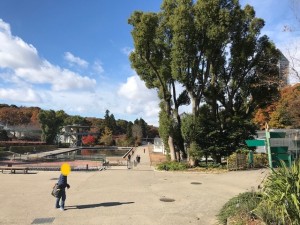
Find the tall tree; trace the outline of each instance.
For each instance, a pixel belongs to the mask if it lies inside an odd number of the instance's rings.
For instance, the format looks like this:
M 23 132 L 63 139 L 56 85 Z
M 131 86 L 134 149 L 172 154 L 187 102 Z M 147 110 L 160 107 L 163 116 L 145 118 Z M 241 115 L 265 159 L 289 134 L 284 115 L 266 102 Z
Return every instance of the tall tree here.
M 114 133 L 112 134 L 116 134 L 116 132 L 117 128 L 116 121 L 113 114 L 112 113 L 111 115 L 109 110 L 106 110 L 104 118 L 104 125 L 108 128 Z
M 128 121 L 119 119 L 119 120 L 116 121 L 117 131 L 116 133 L 119 134 L 124 134 L 126 133 Z
M 63 112 L 62 114 L 62 111 L 60 117 L 64 119 L 64 125 L 77 125 L 86 126 L 90 126 L 93 124 L 85 118 L 78 115 L 72 116 L 68 115 Z
M 142 131 L 142 127 L 138 124 L 133 124 L 132 129 L 132 135 L 135 141 L 136 145 L 139 145 L 141 142 L 143 135 Z
M 220 136 L 220 141 L 225 149 L 222 154 L 226 154 L 235 149 L 243 145 L 244 140 L 255 133 L 255 127 L 253 123 L 249 122 L 256 108 L 268 105 L 278 97 L 278 89 L 281 84 L 278 67 L 279 52 L 269 40 L 267 36 L 261 36 L 260 32 L 264 24 L 263 20 L 255 17 L 255 13 L 254 8 L 248 5 L 243 9 L 240 6 L 237 1 L 233 1 L 234 5 L 231 10 L 228 19 L 228 36 L 226 40 L 225 48 L 221 51 L 223 59 L 216 62 L 212 61 L 210 73 L 210 81 L 205 93 L 206 101 L 211 107 L 212 110 L 213 120 L 219 125 L 215 128 L 224 136 Z M 226 139 L 222 140 L 225 135 Z
M 62 111 L 55 112 L 54 110 L 41 110 L 38 116 L 39 118 L 39 122 L 41 123 L 42 133 L 42 140 L 44 141 L 48 144 L 52 144 L 54 143 L 61 128 L 63 124 L 63 119 L 62 115 L 63 115 Z
M 184 104 L 188 104 L 191 99 L 192 112 L 195 119 L 200 116 L 200 104 L 205 101 L 209 106 L 215 131 L 213 136 L 218 139 L 218 146 L 214 148 L 219 156 L 227 153 L 240 146 L 244 139 L 255 131 L 255 125 L 249 122 L 256 108 L 265 106 L 278 97 L 278 89 L 281 84 L 278 67 L 279 52 L 272 43 L 267 36 L 261 36 L 260 32 L 264 25 L 264 21 L 256 17 L 253 7 L 246 5 L 243 9 L 237 0 L 200 0 L 196 1 L 188 0 L 164 0 L 159 13 L 134 12 L 128 22 L 133 26 L 132 34 L 136 50 L 131 54 L 130 59 L 133 67 L 145 82 L 148 88 L 154 88 L 158 90 L 158 94 L 161 99 L 160 126 L 159 131 L 165 143 L 168 139 L 171 155 L 175 153 L 176 140 L 180 140 L 182 136 L 176 137 L 181 126 L 181 119 L 178 112 L 179 107 Z M 181 94 L 176 93 L 176 86 L 178 82 L 185 88 Z M 174 155 L 172 159 L 177 159 Z
M 147 124 L 141 117 L 140 119 L 136 119 L 134 122 L 134 124 L 136 124 L 140 126 L 142 131 L 142 137 L 145 138 L 147 137 Z
M 167 117 L 176 119 L 176 123 L 180 126 L 180 118 L 178 112 L 180 105 L 187 103 L 179 100 L 185 98 L 179 97 L 183 94 L 176 93 L 176 83 L 172 76 L 171 61 L 171 56 L 172 42 L 171 44 L 172 35 L 169 31 L 167 25 L 167 19 L 165 18 L 163 13 L 146 13 L 139 11 L 133 13 L 128 21 L 133 27 L 132 36 L 134 41 L 135 51 L 131 53 L 130 58 L 131 64 L 148 88 L 152 88 L 157 90 L 158 95 L 161 100 L 161 111 L 165 112 Z M 167 148 L 170 150 L 171 160 L 176 160 L 174 140 L 174 133 L 168 133 L 168 143 L 165 142 Z M 182 141 L 178 147 L 183 151 L 183 143 Z
M 113 143 L 113 138 L 112 131 L 107 127 L 106 126 L 103 132 L 101 137 L 100 142 L 107 146 L 111 146 Z

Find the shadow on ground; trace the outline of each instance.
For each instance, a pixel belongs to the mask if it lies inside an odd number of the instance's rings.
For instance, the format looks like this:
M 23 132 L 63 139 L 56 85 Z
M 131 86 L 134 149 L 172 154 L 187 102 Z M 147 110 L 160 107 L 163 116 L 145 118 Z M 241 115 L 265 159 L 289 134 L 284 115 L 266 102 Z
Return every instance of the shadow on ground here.
M 125 204 L 131 204 L 135 202 L 104 202 L 106 203 L 92 204 L 81 205 L 69 206 L 65 206 L 66 210 L 75 209 L 84 209 L 100 207 L 106 207 L 117 206 Z

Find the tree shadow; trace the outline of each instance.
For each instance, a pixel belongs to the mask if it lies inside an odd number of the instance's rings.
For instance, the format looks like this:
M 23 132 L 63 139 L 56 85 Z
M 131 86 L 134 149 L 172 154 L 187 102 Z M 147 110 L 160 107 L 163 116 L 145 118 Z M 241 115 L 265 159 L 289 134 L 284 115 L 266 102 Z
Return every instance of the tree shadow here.
M 80 205 L 70 206 L 66 206 L 65 208 L 66 210 L 75 209 L 84 209 L 100 207 L 106 207 L 117 206 L 125 204 L 131 204 L 135 202 L 103 202 L 105 203 L 92 204 Z

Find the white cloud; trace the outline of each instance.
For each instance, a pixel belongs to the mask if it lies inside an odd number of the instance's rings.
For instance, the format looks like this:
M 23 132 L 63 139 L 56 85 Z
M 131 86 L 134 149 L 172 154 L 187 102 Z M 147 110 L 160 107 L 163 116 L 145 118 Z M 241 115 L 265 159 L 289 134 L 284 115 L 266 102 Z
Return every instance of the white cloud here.
M 41 102 L 41 98 L 34 90 L 30 89 L 4 89 L 0 88 L 0 99 L 4 99 L 13 101 L 24 102 L 35 102 L 33 103 Z
M 156 121 L 154 125 L 158 125 L 159 102 L 156 91 L 154 90 L 149 90 L 136 74 L 135 76 L 128 77 L 126 83 L 122 84 L 119 89 L 118 95 L 125 100 L 126 104 L 125 109 L 125 113 L 136 114 L 140 116 L 147 121 L 147 119 L 152 121 Z
M 151 90 L 146 87 L 144 83 L 137 75 L 133 75 L 133 76 L 128 77 L 126 83 L 122 84 L 118 92 L 119 95 L 124 97 L 128 99 L 129 100 L 140 100 L 147 101 L 158 100 L 156 96 L 156 94 L 155 90 Z
M 95 80 L 66 69 L 53 65 L 45 59 L 40 58 L 36 49 L 31 45 L 24 42 L 21 38 L 11 35 L 10 25 L 0 19 L 0 71 L 6 70 L 5 75 L 1 74 L 0 78 L 9 75 L 10 77 L 9 81 L 14 85 L 19 85 L 19 82 L 26 83 L 29 85 L 42 84 L 50 85 L 54 91 L 58 91 L 62 90 L 85 89 L 90 90 L 94 89 L 96 82 Z
M 96 60 L 93 65 L 93 67 L 94 71 L 98 74 L 102 74 L 104 71 L 102 64 L 103 63 L 99 60 Z
M 69 52 L 65 52 L 64 57 L 65 60 L 68 61 L 71 66 L 75 65 L 85 68 L 87 68 L 89 63 L 86 61 L 80 58 L 75 56 L 71 53 Z
M 40 63 L 40 59 L 38 58 L 37 51 L 32 45 L 26 43 L 21 39 L 17 37 L 11 36 L 10 28 L 9 24 L 5 23 L 0 18 L 0 67 L 5 68 L 13 68 L 32 67 L 37 65 Z
M 121 52 L 126 55 L 129 56 L 130 54 L 134 49 L 130 47 L 125 47 L 121 49 Z

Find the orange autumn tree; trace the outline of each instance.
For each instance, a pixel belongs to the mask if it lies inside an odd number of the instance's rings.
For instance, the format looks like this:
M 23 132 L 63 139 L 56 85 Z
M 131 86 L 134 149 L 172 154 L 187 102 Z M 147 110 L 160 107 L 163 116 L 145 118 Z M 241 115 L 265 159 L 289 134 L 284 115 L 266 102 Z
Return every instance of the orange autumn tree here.
M 264 129 L 265 123 L 267 123 L 273 128 L 300 128 L 300 110 L 299 112 L 300 104 L 300 84 L 293 85 L 289 85 L 281 89 L 279 99 L 266 107 L 257 109 L 254 115 L 253 121 L 260 129 Z
M 262 130 L 266 129 L 265 128 L 265 124 L 270 122 L 271 114 L 275 111 L 276 107 L 276 104 L 274 103 L 264 108 L 260 108 L 256 111 L 254 115 L 253 122 Z
M 276 101 L 276 106 L 275 110 L 271 113 L 269 123 L 270 127 L 275 128 L 300 128 L 300 114 L 299 110 L 300 106 L 300 84 L 294 84 L 296 85 L 287 86 L 281 90 L 281 93 L 280 98 L 277 103 Z
M 85 145 L 94 145 L 96 140 L 94 136 L 90 135 L 86 136 L 83 136 L 82 139 L 82 143 Z

